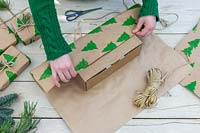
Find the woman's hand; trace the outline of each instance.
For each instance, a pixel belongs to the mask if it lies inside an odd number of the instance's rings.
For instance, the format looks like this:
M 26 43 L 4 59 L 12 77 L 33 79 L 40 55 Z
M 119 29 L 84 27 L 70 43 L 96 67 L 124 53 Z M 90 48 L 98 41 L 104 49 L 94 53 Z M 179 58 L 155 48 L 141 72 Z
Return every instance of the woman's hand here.
M 67 54 L 62 56 L 57 59 L 50 61 L 50 65 L 52 72 L 52 77 L 54 82 L 57 87 L 60 87 L 60 83 L 59 83 L 60 81 L 67 82 L 72 78 L 74 78 L 77 74 L 72 63 L 70 56 Z
M 145 37 L 143 36 L 147 36 L 152 33 L 156 25 L 156 17 L 154 16 L 142 16 L 144 17 L 140 17 L 137 24 L 136 28 L 131 32 L 134 34 L 139 35 Z

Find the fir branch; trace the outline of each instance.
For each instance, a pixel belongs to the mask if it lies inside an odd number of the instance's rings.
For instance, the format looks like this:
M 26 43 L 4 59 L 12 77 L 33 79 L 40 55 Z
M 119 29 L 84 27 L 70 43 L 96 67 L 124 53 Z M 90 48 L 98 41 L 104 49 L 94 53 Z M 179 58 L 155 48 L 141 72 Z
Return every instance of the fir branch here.
M 0 114 L 7 114 L 5 115 L 11 116 L 11 114 L 15 111 L 13 109 L 7 108 L 0 108 Z
M 2 107 L 0 108 L 9 106 L 18 98 L 18 94 L 14 93 L 15 94 L 11 94 L 1 97 L 0 98 L 0 107 Z
M 10 121 L 8 122 L 14 123 L 14 121 L 11 116 L 9 116 L 5 114 L 0 113 L 0 125 L 4 123 L 6 121 Z
M 31 103 L 26 101 L 25 103 L 24 101 L 24 111 L 21 115 L 20 121 L 16 124 L 13 130 L 13 133 L 26 133 L 30 131 L 32 131 L 36 129 L 38 124 L 41 121 L 37 119 L 35 119 L 33 118 L 36 110 L 37 103 L 33 103 L 33 102 Z
M 5 123 L 4 121 L 2 125 L 0 125 L 0 133 L 13 133 L 11 132 L 13 125 L 13 123 L 9 121 L 5 121 Z

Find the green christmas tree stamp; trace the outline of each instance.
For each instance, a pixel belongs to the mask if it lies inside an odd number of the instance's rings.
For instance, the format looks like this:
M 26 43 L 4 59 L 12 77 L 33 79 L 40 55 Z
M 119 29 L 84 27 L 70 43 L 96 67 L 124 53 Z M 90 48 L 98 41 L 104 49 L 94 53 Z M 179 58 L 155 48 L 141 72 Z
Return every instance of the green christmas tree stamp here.
M 83 69 L 87 68 L 89 64 L 88 63 L 85 59 L 82 59 L 75 67 L 76 72 L 77 71 L 81 71 L 79 70 Z
M 43 80 L 48 78 L 51 77 L 52 73 L 50 66 L 48 66 L 42 74 L 39 79 L 39 80 Z
M 197 82 L 195 81 L 194 81 L 190 83 L 185 86 L 184 87 L 193 92 L 195 91 Z
M 128 19 L 127 17 L 127 21 L 126 19 L 122 25 L 125 26 L 129 26 L 134 24 L 138 24 L 136 22 L 136 18 L 135 20 L 131 15 Z
M 93 41 L 91 41 L 81 50 L 84 51 L 88 51 L 98 49 L 96 45 Z
M 106 52 L 111 51 L 116 48 L 117 48 L 117 45 L 112 42 L 111 42 L 108 44 L 107 45 L 102 51 L 102 52 Z
M 195 32 L 197 31 L 198 27 L 198 23 L 193 27 L 192 31 Z
M 93 34 L 97 33 L 102 32 L 102 31 L 101 27 L 98 27 L 96 28 L 87 34 Z
M 122 32 L 124 33 L 117 39 L 117 42 L 122 42 L 127 40 L 131 38 L 130 37 L 126 32 Z
M 195 64 L 194 62 L 189 65 L 194 68 Z
M 186 56 L 190 57 L 192 53 L 193 48 L 191 47 L 189 47 L 182 50 L 182 51 Z
M 76 47 L 74 43 L 72 43 L 69 45 L 71 49 L 76 49 Z
M 7 76 L 9 80 L 9 82 L 13 82 L 14 80 L 17 76 L 17 74 L 11 71 L 7 70 L 6 73 Z
M 3 56 L 7 63 L 8 62 L 16 62 L 17 57 L 7 54 L 3 54 Z
M 0 49 L 0 55 L 4 52 L 2 51 L 4 50 Z
M 130 10 L 135 9 L 141 7 L 141 5 L 140 4 L 136 4 L 127 9 Z
M 197 39 L 193 40 L 187 43 L 190 45 L 190 47 L 195 48 L 197 48 L 200 42 L 200 39 Z
M 117 23 L 116 19 L 115 18 L 111 18 L 111 19 L 102 24 L 102 26 L 104 26 Z

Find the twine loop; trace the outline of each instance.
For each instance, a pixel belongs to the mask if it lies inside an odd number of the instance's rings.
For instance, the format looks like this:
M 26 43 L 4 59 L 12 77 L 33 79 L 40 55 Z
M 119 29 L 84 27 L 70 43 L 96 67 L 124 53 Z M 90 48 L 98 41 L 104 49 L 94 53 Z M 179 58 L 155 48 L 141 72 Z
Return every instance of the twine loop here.
M 25 13 L 27 14 L 23 14 L 23 18 L 21 20 L 22 24 L 20 26 L 18 25 L 17 33 L 18 32 L 19 32 L 26 28 L 30 26 L 34 26 L 34 24 L 32 20 L 31 19 L 31 14 L 29 13 Z
M 148 83 L 146 89 L 145 88 L 144 92 L 139 93 L 139 95 L 137 95 L 135 101 L 134 99 L 134 104 L 138 107 L 140 108 L 144 108 L 151 107 L 156 104 L 157 100 L 157 93 L 159 88 L 164 81 L 167 76 L 167 74 L 163 75 L 160 69 L 157 68 L 153 68 L 149 70 L 147 76 Z
M 8 63 L 6 60 L 2 61 L 0 61 L 0 74 L 4 69 L 8 68 L 11 69 L 13 66 L 15 62 L 14 63 L 14 59 L 17 57 L 13 57 Z

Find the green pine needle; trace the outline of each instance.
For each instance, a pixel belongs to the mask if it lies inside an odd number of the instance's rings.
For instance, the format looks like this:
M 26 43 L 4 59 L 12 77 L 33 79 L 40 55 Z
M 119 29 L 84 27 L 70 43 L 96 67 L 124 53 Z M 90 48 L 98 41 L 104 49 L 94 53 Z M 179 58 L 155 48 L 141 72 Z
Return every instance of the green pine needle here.
M 4 123 L 0 125 L 0 133 L 12 133 L 11 130 L 13 126 L 13 123 L 9 121 L 4 121 L 6 122 L 2 122 Z
M 36 129 L 38 124 L 41 121 L 37 119 L 35 119 L 33 118 L 36 110 L 37 103 L 33 103 L 33 102 L 31 103 L 26 101 L 25 103 L 24 101 L 24 111 L 21 115 L 20 121 L 16 124 L 13 130 L 13 133 L 26 133 L 30 131 L 32 131 Z
M 0 113 L 0 125 L 4 123 L 6 121 L 10 121 L 8 122 L 14 123 L 14 121 L 11 116 L 9 116 L 5 114 Z
M 0 107 L 5 107 L 9 106 L 18 98 L 18 94 L 14 93 L 15 94 L 11 94 L 1 97 L 0 98 Z
M 13 121 L 12 121 L 7 118 L 6 118 L 8 116 L 3 115 L 1 115 L 5 117 L 5 118 L 3 119 L 7 119 L 7 120 L 0 123 L 0 133 L 27 133 L 31 131 L 32 132 L 33 132 L 37 129 L 37 125 L 41 121 L 33 118 L 36 110 L 37 103 L 24 102 L 24 111 L 21 115 L 20 119 L 15 125 Z M 1 121 L 1 116 L 0 119 Z
M 9 9 L 9 1 L 7 0 L 0 0 L 0 10 L 5 10 Z
M 0 114 L 7 114 L 5 115 L 11 116 L 11 114 L 15 111 L 13 109 L 7 108 L 0 108 Z

